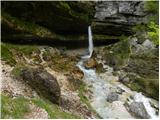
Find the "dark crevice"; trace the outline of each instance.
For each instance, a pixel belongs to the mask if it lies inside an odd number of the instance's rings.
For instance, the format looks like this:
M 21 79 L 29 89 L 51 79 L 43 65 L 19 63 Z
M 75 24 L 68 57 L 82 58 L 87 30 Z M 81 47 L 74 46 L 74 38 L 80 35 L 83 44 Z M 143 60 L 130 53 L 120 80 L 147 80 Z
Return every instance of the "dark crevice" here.
M 38 38 L 22 39 L 3 39 L 2 37 L 2 42 L 13 43 L 11 44 L 26 45 L 45 45 L 53 47 L 64 47 L 68 49 L 73 49 L 84 48 L 88 46 L 88 42 L 87 38 L 86 40 L 67 40 L 69 41 L 65 40 L 67 41 L 63 40 L 59 40 L 44 38 Z M 119 41 L 119 39 L 104 39 L 102 40 L 98 40 L 94 41 L 94 45 L 95 47 L 98 46 L 104 46 L 108 45 L 113 44 Z

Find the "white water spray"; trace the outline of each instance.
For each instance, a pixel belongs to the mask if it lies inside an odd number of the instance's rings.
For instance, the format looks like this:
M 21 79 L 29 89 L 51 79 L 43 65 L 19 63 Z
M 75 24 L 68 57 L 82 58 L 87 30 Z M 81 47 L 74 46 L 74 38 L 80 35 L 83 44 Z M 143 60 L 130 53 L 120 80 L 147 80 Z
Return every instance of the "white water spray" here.
M 155 118 L 157 118 L 155 110 L 151 107 L 150 102 L 151 101 L 140 93 L 138 93 L 134 96 L 134 100 L 137 102 L 142 102 L 144 105 L 148 114 L 150 115 L 152 119 Z
M 92 33 L 90 25 L 88 28 L 88 40 L 89 48 L 88 46 L 89 55 L 85 56 L 84 56 L 81 58 L 87 59 L 91 57 L 93 52 L 93 44 Z
M 112 90 L 113 89 L 114 89 L 119 85 L 114 84 L 114 85 L 111 83 L 113 79 L 114 80 L 118 81 L 118 78 L 112 74 L 113 70 L 108 65 L 107 68 L 107 72 L 105 72 L 105 77 L 101 78 L 98 74 L 97 76 L 95 69 L 86 69 L 83 64 L 86 59 L 88 59 L 92 56 L 93 50 L 93 44 L 91 28 L 89 25 L 88 30 L 88 38 L 89 46 L 88 48 L 89 54 L 82 57 L 82 59 L 78 62 L 77 66 L 82 70 L 84 74 L 84 78 L 83 79 L 85 83 L 89 86 L 90 86 L 89 88 L 92 92 L 92 98 L 90 99 L 91 105 L 102 118 L 133 118 L 135 117 L 131 116 L 129 112 L 125 109 L 123 98 L 128 97 L 126 96 L 131 95 L 136 92 L 129 90 L 125 90 L 125 94 L 120 95 L 122 100 L 115 101 L 112 103 L 107 102 L 106 99 L 108 95 Z M 134 101 L 139 102 L 143 102 L 144 105 L 151 118 L 156 118 L 155 112 L 153 108 L 150 105 L 148 99 L 141 95 L 142 94 L 137 93 L 135 97 L 134 96 Z

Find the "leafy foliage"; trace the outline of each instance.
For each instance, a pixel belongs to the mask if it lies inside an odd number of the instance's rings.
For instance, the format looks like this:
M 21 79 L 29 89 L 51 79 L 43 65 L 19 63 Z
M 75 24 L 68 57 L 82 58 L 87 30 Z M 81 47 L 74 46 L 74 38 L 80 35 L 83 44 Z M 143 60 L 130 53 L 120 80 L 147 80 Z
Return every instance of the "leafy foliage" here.
M 159 1 L 146 1 L 145 4 L 145 11 L 147 12 L 158 13 L 159 9 Z
M 149 25 L 148 24 L 149 30 L 148 34 L 151 39 L 154 43 L 155 45 L 159 45 L 159 27 L 155 22 L 151 21 Z

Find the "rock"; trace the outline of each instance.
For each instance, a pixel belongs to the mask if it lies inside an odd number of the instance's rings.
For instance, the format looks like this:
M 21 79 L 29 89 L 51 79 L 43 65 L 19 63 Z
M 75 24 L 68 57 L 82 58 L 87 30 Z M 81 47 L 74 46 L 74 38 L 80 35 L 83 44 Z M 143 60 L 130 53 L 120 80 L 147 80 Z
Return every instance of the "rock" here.
M 117 89 L 116 93 L 121 94 L 124 92 L 126 91 L 122 89 L 123 88 L 117 87 Z
M 25 82 L 26 81 L 33 89 L 35 89 L 39 95 L 43 97 L 48 99 L 54 103 L 59 104 L 60 102 L 60 95 L 61 93 L 59 85 L 57 81 L 51 74 L 44 70 L 40 69 L 37 68 L 33 69 L 26 68 L 21 71 L 21 76 Z
M 95 58 L 90 58 L 90 59 L 84 62 L 84 65 L 86 69 L 88 69 L 95 68 L 97 65 L 98 64 Z
M 98 73 L 102 73 L 106 71 L 103 67 L 103 65 L 104 64 L 101 63 L 97 64 L 96 69 L 96 70 Z
M 39 25 L 44 26 L 48 29 L 55 32 L 56 33 L 62 34 L 63 33 L 67 34 L 80 33 L 85 33 L 88 26 L 88 23 L 89 25 L 91 20 L 94 16 L 94 3 L 92 2 L 78 2 L 58 1 L 54 2 L 56 1 L 47 2 L 44 4 L 40 2 L 33 2 L 29 1 L 25 3 L 14 3 L 10 4 L 9 2 L 6 2 L 2 4 L 3 11 L 8 13 L 17 18 L 28 22 L 33 22 L 34 20 L 34 23 Z M 42 32 L 44 31 L 39 31 Z M 64 26 L 65 24 L 65 28 Z
M 98 1 L 100 2 L 96 2 L 96 6 L 95 8 L 96 10 L 95 14 L 95 18 L 93 26 L 93 31 L 95 34 L 100 33 L 98 34 L 117 35 L 121 35 L 123 34 L 128 35 L 133 34 L 132 30 L 132 26 L 138 24 L 144 23 L 145 25 L 148 21 L 149 20 L 145 18 L 149 17 L 144 15 L 146 15 L 146 13 L 144 10 L 144 2 L 142 1 Z
M 132 102 L 129 106 L 129 110 L 131 113 L 132 114 L 138 118 L 147 119 L 151 118 L 150 117 L 145 108 L 142 102 Z
M 103 53 L 104 51 L 104 53 L 103 57 L 106 62 L 106 64 L 107 64 L 112 67 L 115 69 L 113 70 L 117 70 L 123 67 L 127 64 L 130 54 L 131 50 L 130 52 L 130 45 L 128 40 L 123 40 L 125 41 L 121 41 L 117 43 L 110 47 L 106 47 L 106 49 L 104 49 Z M 110 52 L 111 51 L 113 52 Z
M 119 79 L 122 83 L 126 83 L 126 84 L 130 82 L 130 81 L 129 77 L 125 76 L 126 77 L 120 77 L 120 79 Z
M 159 102 L 157 101 L 152 100 L 151 99 L 150 104 L 156 111 L 156 115 L 160 114 L 159 113 Z
M 82 79 L 84 75 L 83 71 L 81 71 L 77 66 L 72 72 L 74 79 L 78 79 L 81 80 Z
M 154 48 L 154 44 L 149 40 L 148 39 L 146 40 L 142 43 L 142 47 L 143 46 L 148 49 L 153 49 Z
M 107 96 L 107 101 L 111 103 L 114 101 L 117 101 L 118 99 L 118 94 L 116 92 L 112 92 L 108 94 L 110 95 Z

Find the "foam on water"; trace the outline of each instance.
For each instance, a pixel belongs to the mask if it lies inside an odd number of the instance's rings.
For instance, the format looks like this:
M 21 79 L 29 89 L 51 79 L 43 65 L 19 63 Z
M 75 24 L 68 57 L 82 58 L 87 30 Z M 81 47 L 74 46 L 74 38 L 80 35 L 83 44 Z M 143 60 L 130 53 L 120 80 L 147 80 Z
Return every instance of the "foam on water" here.
M 108 97 L 109 92 L 111 92 L 110 88 L 112 88 L 116 87 L 106 82 L 112 80 L 117 80 L 117 77 L 112 75 L 113 69 L 103 64 L 104 68 L 107 68 L 107 72 L 105 73 L 105 77 L 99 78 L 101 77 L 97 75 L 95 69 L 86 69 L 83 65 L 84 61 L 85 61 L 91 57 L 93 52 L 93 42 L 92 37 L 91 28 L 89 25 L 88 29 L 88 33 L 89 37 L 88 39 L 89 43 L 88 52 L 89 50 L 89 55 L 87 55 L 83 56 L 81 60 L 78 62 L 77 66 L 82 70 L 84 74 L 84 78 L 83 79 L 85 83 L 89 86 L 92 86 L 89 88 L 92 92 L 92 98 L 90 101 L 92 106 L 102 118 L 133 118 L 130 114 L 126 109 L 124 105 L 124 102 L 120 101 L 114 101 L 113 103 L 109 103 L 106 101 L 107 95 Z M 156 118 L 155 112 L 153 108 L 151 106 L 149 102 L 149 99 L 144 96 L 140 93 L 137 93 L 134 97 L 134 101 L 139 102 L 143 102 L 144 105 L 151 118 Z M 134 92 L 130 90 L 131 89 L 125 88 L 125 90 L 127 93 Z

